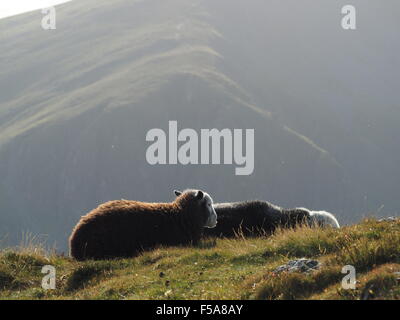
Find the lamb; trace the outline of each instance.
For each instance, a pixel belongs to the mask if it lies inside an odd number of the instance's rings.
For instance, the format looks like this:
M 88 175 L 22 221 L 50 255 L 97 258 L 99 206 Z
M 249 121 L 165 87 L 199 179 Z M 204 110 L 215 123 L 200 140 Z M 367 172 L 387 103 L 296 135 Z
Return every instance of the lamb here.
M 239 234 L 246 236 L 250 236 L 271 235 L 278 228 L 293 228 L 300 224 L 305 224 L 311 227 L 316 225 L 322 227 L 332 226 L 339 229 L 339 224 L 333 215 L 325 211 L 311 211 L 305 208 L 284 209 L 265 201 L 244 201 L 246 202 L 224 203 L 220 203 L 214 205 L 218 218 L 218 224 L 215 229 L 203 230 L 203 236 L 228 237 L 228 238 L 235 237 Z
M 203 236 L 229 237 L 234 237 L 240 234 L 247 236 L 271 235 L 278 227 L 287 228 L 292 228 L 301 223 L 307 223 L 310 219 L 310 214 L 309 210 L 303 208 L 287 209 L 283 209 L 266 201 L 257 201 L 250 201 L 230 203 L 223 203 L 215 204 L 214 207 L 218 217 L 218 225 L 212 229 L 204 229 Z
M 217 223 L 217 217 L 213 205 L 213 201 L 209 194 L 200 190 L 187 190 L 183 192 L 176 191 L 177 198 L 171 203 L 147 203 L 135 201 L 121 200 L 106 202 L 82 217 L 74 229 L 70 237 L 70 255 L 77 260 L 122 258 L 135 256 L 145 250 L 154 248 L 161 245 L 172 246 L 195 244 L 200 240 L 203 228 L 214 228 Z

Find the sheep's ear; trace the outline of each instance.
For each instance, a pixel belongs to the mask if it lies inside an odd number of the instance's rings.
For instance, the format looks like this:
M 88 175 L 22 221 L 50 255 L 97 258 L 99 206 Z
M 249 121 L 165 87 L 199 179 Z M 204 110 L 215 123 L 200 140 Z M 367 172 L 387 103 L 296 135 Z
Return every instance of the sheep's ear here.
M 204 195 L 204 193 L 200 190 L 199 190 L 196 195 L 196 199 L 200 200 L 203 199 Z
M 176 196 L 179 196 L 183 193 L 181 191 L 175 190 L 174 191 L 174 192 Z

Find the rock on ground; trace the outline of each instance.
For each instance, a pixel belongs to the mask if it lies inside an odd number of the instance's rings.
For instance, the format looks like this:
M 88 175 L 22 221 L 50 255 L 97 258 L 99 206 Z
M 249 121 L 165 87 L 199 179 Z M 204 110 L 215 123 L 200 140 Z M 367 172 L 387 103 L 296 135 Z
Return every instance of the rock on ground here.
M 287 264 L 283 265 L 280 266 L 273 271 L 274 273 L 287 272 L 305 272 L 305 273 L 309 272 L 314 271 L 320 268 L 321 264 L 319 261 L 302 258 L 303 259 L 293 260 L 289 261 Z

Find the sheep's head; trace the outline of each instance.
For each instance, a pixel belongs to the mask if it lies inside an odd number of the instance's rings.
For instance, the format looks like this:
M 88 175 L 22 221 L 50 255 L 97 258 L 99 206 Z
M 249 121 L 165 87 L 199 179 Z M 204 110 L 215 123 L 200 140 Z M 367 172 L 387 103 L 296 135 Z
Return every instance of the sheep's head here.
M 311 223 L 320 227 L 327 227 L 329 226 L 335 228 L 340 228 L 340 226 L 337 220 L 334 215 L 328 212 L 324 211 L 311 211 L 310 214 L 310 221 Z
M 186 205 L 191 206 L 199 217 L 203 226 L 207 228 L 214 228 L 217 224 L 217 216 L 213 204 L 213 200 L 209 194 L 203 191 L 199 190 L 194 190 L 190 189 L 183 192 L 175 190 L 174 192 L 177 197 L 177 201 L 183 201 Z

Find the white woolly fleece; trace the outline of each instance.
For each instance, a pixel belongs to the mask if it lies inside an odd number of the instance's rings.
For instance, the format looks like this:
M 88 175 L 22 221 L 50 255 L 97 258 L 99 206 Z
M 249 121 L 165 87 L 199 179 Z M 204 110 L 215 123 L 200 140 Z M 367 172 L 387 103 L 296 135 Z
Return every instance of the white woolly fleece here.
M 310 211 L 310 215 L 312 218 L 312 220 L 322 227 L 330 226 L 336 228 L 340 228 L 340 226 L 337 220 L 334 215 L 328 212 L 324 211 Z

